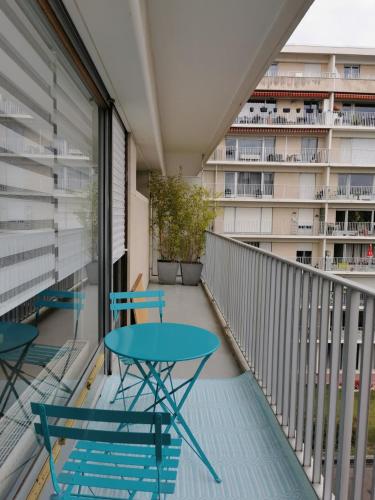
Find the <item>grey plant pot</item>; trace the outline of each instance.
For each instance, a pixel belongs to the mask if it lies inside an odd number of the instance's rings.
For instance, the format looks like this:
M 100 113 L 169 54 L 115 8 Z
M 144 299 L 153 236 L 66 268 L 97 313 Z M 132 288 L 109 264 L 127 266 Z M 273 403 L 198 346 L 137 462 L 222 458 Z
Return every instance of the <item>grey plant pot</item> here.
M 193 263 L 181 262 L 181 266 L 182 280 L 183 285 L 190 285 L 195 286 L 199 284 L 202 270 L 204 264 L 197 262 L 198 263 Z
M 99 280 L 98 265 L 98 261 L 93 261 L 86 265 L 86 270 L 89 283 L 89 284 L 94 285 L 98 285 Z
M 158 260 L 157 264 L 158 272 L 159 284 L 176 284 L 176 280 L 178 269 L 179 262 L 164 261 Z

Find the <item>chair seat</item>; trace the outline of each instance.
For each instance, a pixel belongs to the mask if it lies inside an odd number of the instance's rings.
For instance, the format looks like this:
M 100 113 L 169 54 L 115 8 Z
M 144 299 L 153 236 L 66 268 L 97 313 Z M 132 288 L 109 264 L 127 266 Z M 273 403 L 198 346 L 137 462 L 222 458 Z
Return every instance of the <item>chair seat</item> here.
M 58 353 L 62 354 L 62 347 L 52 346 L 41 344 L 32 344 L 28 350 L 23 360 L 23 363 L 45 367 Z M 23 348 L 10 351 L 0 355 L 0 359 L 10 362 L 17 362 L 20 358 L 22 354 Z
M 134 364 L 134 360 L 133 358 L 129 358 L 124 356 L 119 356 L 121 362 L 126 365 L 130 365 Z
M 69 487 L 69 492 L 64 492 L 63 499 L 102 498 L 111 499 L 120 497 L 113 497 L 109 494 L 103 493 L 102 489 L 115 490 L 148 492 L 153 495 L 158 492 L 158 471 L 156 467 L 155 446 L 115 444 L 80 440 L 75 446 L 58 477 L 58 482 Z M 163 459 L 160 469 L 160 493 L 170 494 L 174 492 L 181 447 L 181 439 L 172 439 L 171 445 L 163 447 Z M 82 489 L 73 492 L 74 487 Z M 101 489 L 97 493 L 92 489 Z M 95 492 L 95 496 L 90 494 Z

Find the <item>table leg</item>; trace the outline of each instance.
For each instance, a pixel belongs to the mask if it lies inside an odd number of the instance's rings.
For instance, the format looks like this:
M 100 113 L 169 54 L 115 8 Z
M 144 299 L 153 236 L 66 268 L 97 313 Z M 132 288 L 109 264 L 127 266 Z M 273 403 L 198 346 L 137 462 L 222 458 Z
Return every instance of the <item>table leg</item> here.
M 149 371 L 147 374 L 142 365 L 136 359 L 135 361 L 146 382 L 155 396 L 155 405 L 158 404 L 166 411 L 172 412 L 172 423 L 166 430 L 167 433 L 172 425 L 179 435 L 186 441 L 201 460 L 206 466 L 217 483 L 221 483 L 221 480 L 205 454 L 181 413 L 182 408 L 188 396 L 204 366 L 210 356 L 206 356 L 202 360 L 193 376 L 188 383 L 184 393 L 178 405 L 175 402 L 164 382 L 156 368 L 157 363 L 150 362 L 146 362 Z M 150 382 L 151 374 L 156 381 L 158 386 L 164 397 L 158 400 L 158 393 L 153 384 Z M 191 443 L 182 435 L 176 423 L 177 418 L 179 425 L 183 428 Z M 164 402 L 165 399 L 171 408 L 170 410 Z
M 16 389 L 15 385 L 25 357 L 29 348 L 29 345 L 26 345 L 23 350 L 18 360 L 14 366 L 9 365 L 6 361 L 0 361 L 0 365 L 7 379 L 7 382 L 0 396 L 0 405 L 1 403 L 0 416 L 4 415 L 4 410 L 12 392 L 15 396 L 17 401 L 20 405 L 23 412 L 27 420 L 29 421 L 29 418 L 23 407 L 19 400 L 19 395 Z M 5 401 L 1 402 L 5 395 L 6 395 Z M 9 373 L 7 372 L 7 368 L 11 372 Z

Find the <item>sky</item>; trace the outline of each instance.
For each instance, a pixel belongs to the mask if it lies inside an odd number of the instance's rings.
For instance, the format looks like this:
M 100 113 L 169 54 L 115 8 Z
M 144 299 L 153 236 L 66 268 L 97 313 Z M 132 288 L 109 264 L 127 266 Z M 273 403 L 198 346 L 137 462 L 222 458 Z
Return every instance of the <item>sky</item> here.
M 375 0 L 315 0 L 303 19 L 289 40 L 287 44 L 302 44 L 357 47 L 370 47 L 375 48 Z

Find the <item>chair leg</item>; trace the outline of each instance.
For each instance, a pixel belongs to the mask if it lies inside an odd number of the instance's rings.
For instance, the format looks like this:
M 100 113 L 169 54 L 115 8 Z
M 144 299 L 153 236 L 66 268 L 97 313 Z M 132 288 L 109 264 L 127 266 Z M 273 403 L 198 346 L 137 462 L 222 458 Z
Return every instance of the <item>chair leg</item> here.
M 119 356 L 118 359 L 118 364 L 120 376 L 120 382 L 115 394 L 114 398 L 110 401 L 110 404 L 112 404 L 116 401 L 118 393 L 122 393 L 122 398 L 124 406 L 124 410 L 126 411 L 126 407 L 125 396 L 124 392 L 125 392 L 123 385 L 124 380 L 130 368 L 130 365 L 126 365 L 126 367 L 124 371 L 124 373 L 122 373 L 121 362 Z

